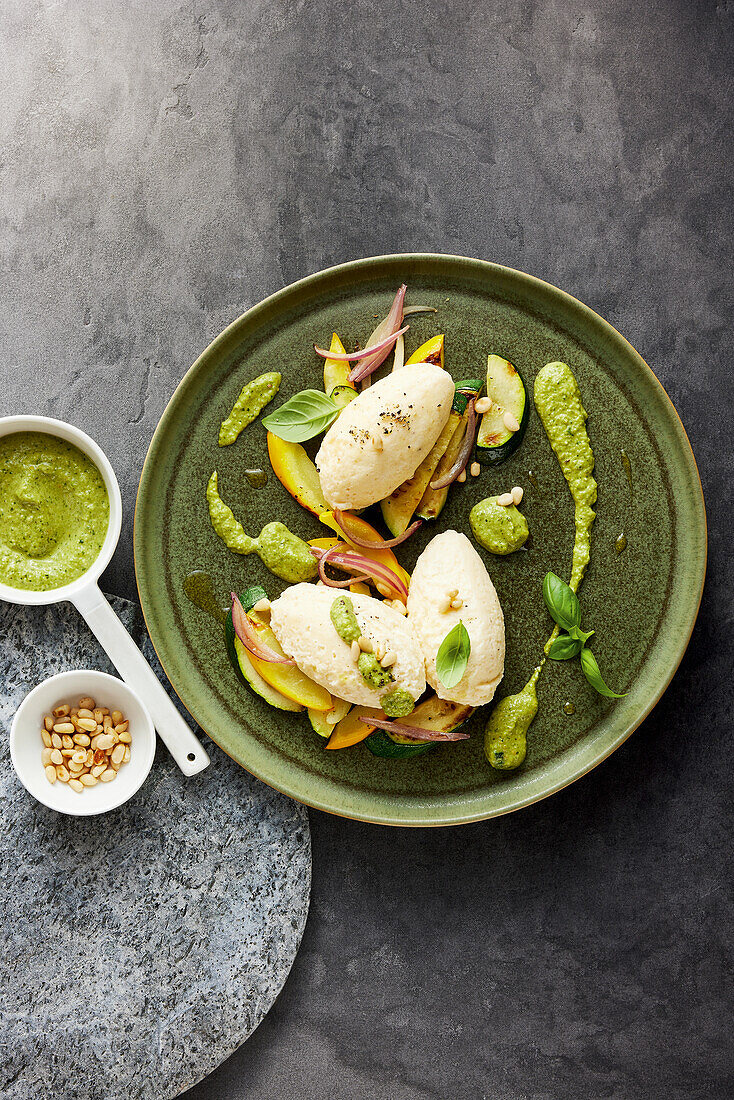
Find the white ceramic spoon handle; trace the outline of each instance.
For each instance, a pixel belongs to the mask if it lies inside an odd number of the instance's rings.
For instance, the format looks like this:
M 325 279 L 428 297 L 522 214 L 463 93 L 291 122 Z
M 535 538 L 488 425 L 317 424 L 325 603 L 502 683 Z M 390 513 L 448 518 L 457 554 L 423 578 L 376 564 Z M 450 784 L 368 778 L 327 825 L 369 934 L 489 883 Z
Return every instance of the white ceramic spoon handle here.
M 140 697 L 149 712 L 158 733 L 182 772 L 187 775 L 194 775 L 208 766 L 210 762 L 208 755 L 177 710 L 145 658 L 96 584 L 92 584 L 74 595 L 73 602 L 93 632 L 122 677 Z

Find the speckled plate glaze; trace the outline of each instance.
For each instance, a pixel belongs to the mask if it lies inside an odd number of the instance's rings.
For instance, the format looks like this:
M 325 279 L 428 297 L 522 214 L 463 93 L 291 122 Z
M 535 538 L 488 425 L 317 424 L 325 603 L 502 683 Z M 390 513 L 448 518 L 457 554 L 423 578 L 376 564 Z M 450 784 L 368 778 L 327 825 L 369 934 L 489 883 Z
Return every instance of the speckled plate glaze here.
M 674 674 L 689 640 L 700 601 L 706 563 L 706 525 L 701 485 L 690 445 L 672 404 L 650 369 L 621 335 L 581 302 L 532 276 L 478 260 L 438 255 L 400 255 L 355 261 L 311 276 L 271 296 L 230 325 L 196 361 L 175 392 L 153 437 L 141 480 L 136 513 L 135 554 L 139 591 L 149 631 L 165 669 L 185 705 L 219 745 L 259 778 L 309 805 L 338 814 L 385 824 L 422 826 L 468 822 L 513 811 L 554 792 L 583 775 L 615 750 L 650 712 Z M 473 715 L 470 740 L 401 763 L 374 758 L 364 745 L 329 753 L 303 717 L 277 712 L 239 685 L 227 662 L 220 628 L 184 596 L 183 580 L 190 571 L 204 568 L 216 579 L 219 595 L 259 582 L 274 596 L 283 586 L 254 556 L 243 558 L 229 553 L 210 528 L 204 493 L 207 477 L 217 467 L 221 493 L 253 535 L 269 520 L 279 517 L 306 539 L 326 533 L 315 518 L 300 508 L 271 473 L 265 489 L 251 489 L 242 470 L 267 465 L 264 428 L 254 423 L 230 449 L 217 447 L 218 426 L 246 381 L 269 369 L 283 372 L 280 400 L 307 386 L 321 386 L 321 363 L 311 349 L 337 330 L 348 347 L 366 338 L 402 280 L 408 283 L 408 302 L 434 304 L 439 313 L 411 316 L 406 355 L 431 334 L 446 333 L 446 367 L 457 378 L 484 374 L 488 351 L 500 352 L 518 366 L 530 388 L 538 369 L 549 360 L 567 360 L 577 376 L 588 415 L 600 492 L 590 568 L 581 590 L 585 629 L 597 631 L 594 649 L 607 682 L 630 694 L 615 703 L 599 697 L 584 681 L 577 661 L 548 663 L 539 682 L 540 711 L 530 731 L 528 758 L 520 770 L 505 774 L 490 770 L 483 757 L 482 734 L 487 711 Z M 532 533 L 528 550 L 504 559 L 483 555 L 506 613 L 507 667 L 498 697 L 519 690 L 536 664 L 550 628 L 540 589 L 547 569 L 568 577 L 573 539 L 572 499 L 534 409 L 524 443 L 506 464 L 454 489 L 436 529 L 427 525 L 398 553 L 408 570 L 435 530 L 451 526 L 467 531 L 470 507 L 479 499 L 520 484 L 527 490 L 523 506 Z M 623 448 L 631 459 L 631 485 L 620 457 Z M 615 543 L 624 531 L 628 549 L 618 555 Z

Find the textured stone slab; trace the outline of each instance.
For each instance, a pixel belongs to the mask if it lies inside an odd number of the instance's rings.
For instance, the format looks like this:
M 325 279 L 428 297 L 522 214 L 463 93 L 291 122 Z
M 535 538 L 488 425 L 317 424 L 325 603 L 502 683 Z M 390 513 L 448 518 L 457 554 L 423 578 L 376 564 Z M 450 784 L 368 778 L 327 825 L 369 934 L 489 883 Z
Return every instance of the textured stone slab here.
M 263 1019 L 285 981 L 299 945 L 308 909 L 311 869 L 310 834 L 305 809 L 250 777 L 204 737 L 213 764 L 203 774 L 186 780 L 160 742 L 150 777 L 130 803 L 104 816 L 79 819 L 64 817 L 38 804 L 24 790 L 11 767 L 7 734 L 14 710 L 23 695 L 44 676 L 72 667 L 114 670 L 71 606 L 22 609 L 0 604 L 0 727 L 0 776 L 3 943 L 0 977 L 0 1024 L 3 1036 L 0 1094 L 6 1100 L 53 1097 L 66 1100 L 164 1100 L 194 1084 L 230 1055 Z M 150 659 L 155 659 L 137 606 L 121 599 L 112 603 Z

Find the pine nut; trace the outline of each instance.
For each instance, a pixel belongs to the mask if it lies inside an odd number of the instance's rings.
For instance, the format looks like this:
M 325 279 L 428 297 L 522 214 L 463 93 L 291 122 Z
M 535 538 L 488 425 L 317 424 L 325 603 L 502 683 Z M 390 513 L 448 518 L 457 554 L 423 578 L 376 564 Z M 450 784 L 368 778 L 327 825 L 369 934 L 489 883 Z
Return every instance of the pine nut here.
M 85 756 L 85 763 L 87 767 L 91 767 L 94 762 L 94 752 L 90 749 L 88 749 Z
M 479 463 L 475 461 L 471 464 L 470 469 L 470 473 L 473 478 L 479 476 L 481 472 L 481 468 Z
M 367 653 L 373 653 L 373 643 L 365 636 L 361 635 L 358 640 L 358 644 L 361 651 Z
M 115 779 L 117 774 L 114 769 L 108 768 L 99 775 L 99 780 L 104 783 L 110 782 Z
M 119 734 L 119 738 L 122 743 L 126 744 L 130 744 L 132 740 L 132 737 L 129 731 L 125 731 Z
M 66 758 L 71 758 L 74 754 L 75 750 L 72 748 L 67 748 L 65 747 L 60 750 L 61 757 Z
M 91 768 L 91 775 L 97 778 L 105 771 L 107 767 L 106 763 L 103 763 L 95 765 Z
M 354 640 L 351 644 L 351 655 L 354 662 L 358 661 L 361 652 L 360 647 L 358 641 Z
M 483 414 L 490 411 L 493 403 L 491 398 L 489 396 L 485 396 L 478 399 L 475 403 L 475 411 L 479 414 Z
M 374 450 L 378 453 L 383 451 L 383 441 L 380 435 L 374 436 L 374 434 L 371 438 L 371 443 Z
M 328 725 L 332 726 L 337 724 L 338 718 L 338 714 L 333 710 L 328 712 L 325 716 L 325 720 Z M 125 752 L 128 752 L 127 748 L 125 748 Z M 124 757 L 123 755 L 123 763 L 124 761 Z
M 513 498 L 511 493 L 506 493 L 497 497 L 497 504 L 502 507 L 510 507 L 513 503 Z
M 389 587 L 381 583 L 379 583 L 376 585 L 378 593 L 384 597 L 389 597 L 390 593 Z
M 54 724 L 53 729 L 57 734 L 71 734 L 75 732 L 72 722 L 62 721 Z
M 269 612 L 271 608 L 270 600 L 265 597 L 256 602 L 252 609 L 255 613 L 265 614 Z M 114 724 L 116 724 L 122 721 L 122 714 L 118 711 L 113 711 L 111 716 Z
M 41 735 L 44 746 L 48 748 L 52 747 L 52 740 L 50 735 L 45 728 L 41 730 Z
M 458 483 L 465 483 L 467 478 L 466 469 L 463 469 L 458 475 L 456 479 Z
M 83 783 L 75 778 L 70 778 L 68 785 L 73 790 L 78 793 L 82 793 L 84 789 Z
M 110 713 L 109 709 L 105 707 L 100 707 L 102 708 L 95 708 L 99 710 L 103 717 L 110 714 Z
M 53 727 L 53 719 L 48 716 L 44 716 L 44 724 L 45 730 L 50 733 Z
M 111 716 L 104 716 L 102 723 L 104 731 L 106 732 L 113 728 L 113 724 Z
M 94 776 L 87 773 L 82 776 L 80 781 L 84 786 L 88 787 L 92 787 L 97 785 L 98 779 Z
M 87 732 L 95 732 L 96 730 L 97 724 L 93 718 L 80 718 L 77 723 L 81 729 Z
M 86 759 L 86 752 L 82 748 L 73 752 L 72 760 L 76 763 L 80 764 L 84 764 Z
M 79 776 L 82 772 L 84 768 L 83 763 L 76 763 L 70 760 L 67 764 L 69 770 L 72 775 Z
M 73 749 L 74 747 L 73 737 L 66 733 L 62 735 L 62 746 L 67 749 Z
M 103 750 L 99 749 L 96 749 L 93 754 L 93 760 L 95 765 L 102 763 L 106 765 L 106 756 Z
M 113 762 L 110 759 L 110 763 L 109 766 L 117 773 L 120 769 L 122 766 L 122 762 L 117 763 Z
M 54 765 L 59 765 L 63 764 L 64 758 L 60 750 L 56 748 L 51 750 L 50 760 Z
M 127 732 L 129 725 L 129 721 L 124 721 L 115 725 L 114 730 L 115 734 L 119 737 L 120 733 Z
M 109 734 L 103 734 L 98 736 L 97 741 L 97 748 L 105 751 L 112 748 L 115 743 L 115 736 L 110 732 Z
M 56 782 L 57 778 L 56 769 L 51 765 L 47 765 L 45 768 L 45 773 L 48 780 L 52 785 Z
M 399 599 L 394 599 L 391 606 L 400 614 L 404 616 L 408 614 L 406 605 Z
M 452 600 L 450 605 L 451 609 L 456 610 L 460 610 L 463 606 L 463 600 L 460 598 L 456 598 Z
M 513 502 L 516 506 L 520 504 L 524 496 L 524 492 L 523 488 L 519 486 L 515 486 L 511 491 L 511 494 Z
M 520 424 L 515 416 L 509 412 L 505 412 L 503 419 L 503 423 L 506 429 L 511 432 L 516 432 L 520 429 Z
M 395 664 L 397 659 L 397 655 L 393 651 L 388 651 L 384 656 L 380 662 L 382 668 L 386 669 L 391 667 Z
M 93 713 L 91 709 L 87 708 L 81 708 L 81 706 L 77 712 L 77 717 L 80 719 L 84 718 L 89 719 L 93 719 Z
M 127 764 L 131 758 L 131 749 L 129 744 L 125 746 L 123 760 L 123 764 Z
M 86 747 L 90 746 L 91 740 L 87 733 L 80 733 L 73 736 L 73 740 L 75 744 Z
M 69 772 L 63 764 L 56 767 L 56 773 L 57 779 L 61 782 L 65 783 L 69 781 L 70 776 Z
M 51 737 L 52 747 L 60 749 L 62 746 L 62 742 L 61 737 L 58 733 L 53 733 Z
M 52 749 L 48 747 L 44 747 L 42 751 L 41 757 L 43 766 L 46 767 L 53 762 L 51 758 L 54 751 L 58 751 Z
M 52 710 L 52 714 L 54 718 L 60 718 L 68 716 L 70 712 L 70 706 L 65 704 L 56 707 Z
M 93 716 L 98 724 L 102 723 L 103 717 L 102 710 L 99 708 L 93 708 Z
M 453 588 L 448 592 L 448 596 L 449 602 L 458 596 L 458 588 Z
M 112 710 L 111 715 L 112 720 L 115 725 L 123 721 L 123 715 L 121 711 L 117 710 Z M 258 606 L 256 604 L 253 610 Z
M 116 764 L 120 764 L 123 759 L 125 751 L 125 746 L 122 744 L 117 744 L 112 751 L 111 758 L 112 763 Z
M 91 747 L 95 752 L 98 748 L 98 744 L 99 736 L 102 736 L 102 734 L 98 734 L 91 738 Z
M 95 702 L 93 698 L 89 697 L 85 697 L 80 699 L 78 705 L 80 710 L 84 709 L 92 712 L 95 708 Z

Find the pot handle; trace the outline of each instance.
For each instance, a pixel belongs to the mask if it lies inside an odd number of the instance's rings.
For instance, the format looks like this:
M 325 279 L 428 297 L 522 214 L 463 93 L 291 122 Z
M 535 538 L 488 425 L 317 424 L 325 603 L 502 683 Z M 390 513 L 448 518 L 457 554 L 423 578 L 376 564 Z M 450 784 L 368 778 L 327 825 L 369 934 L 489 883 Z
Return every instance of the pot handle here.
M 178 711 L 143 655 L 97 585 L 93 584 L 74 594 L 72 601 L 85 620 L 125 682 L 136 692 L 147 709 L 159 735 L 182 772 L 190 776 L 204 770 L 210 763 L 208 755 Z

